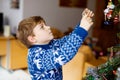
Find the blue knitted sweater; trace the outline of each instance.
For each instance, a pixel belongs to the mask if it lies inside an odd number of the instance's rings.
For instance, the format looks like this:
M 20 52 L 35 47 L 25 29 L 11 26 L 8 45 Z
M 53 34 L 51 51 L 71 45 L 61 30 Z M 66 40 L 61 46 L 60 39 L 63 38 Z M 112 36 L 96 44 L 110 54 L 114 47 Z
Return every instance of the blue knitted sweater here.
M 51 42 L 49 44 L 45 45 L 35 45 L 31 46 L 28 50 L 28 69 L 30 73 L 32 80 L 62 80 L 63 76 L 62 75 L 62 65 L 66 64 L 68 62 L 74 57 L 82 43 L 83 43 L 83 41 L 87 35 L 88 34 L 87 31 L 82 28 L 78 25 L 77 25 L 75 29 L 67 36 L 63 36 L 65 37 L 59 39 L 55 39 L 51 40 Z

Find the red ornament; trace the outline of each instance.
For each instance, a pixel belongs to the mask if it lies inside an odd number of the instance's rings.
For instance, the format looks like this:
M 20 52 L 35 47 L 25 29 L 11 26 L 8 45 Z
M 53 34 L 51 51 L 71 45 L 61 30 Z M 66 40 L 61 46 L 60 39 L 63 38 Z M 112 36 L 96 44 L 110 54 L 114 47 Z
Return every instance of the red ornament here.
M 119 22 L 119 16 L 117 14 L 114 18 L 113 23 L 114 21 L 114 25 L 115 24 Z
M 114 70 L 113 69 L 113 74 L 116 75 L 116 71 Z

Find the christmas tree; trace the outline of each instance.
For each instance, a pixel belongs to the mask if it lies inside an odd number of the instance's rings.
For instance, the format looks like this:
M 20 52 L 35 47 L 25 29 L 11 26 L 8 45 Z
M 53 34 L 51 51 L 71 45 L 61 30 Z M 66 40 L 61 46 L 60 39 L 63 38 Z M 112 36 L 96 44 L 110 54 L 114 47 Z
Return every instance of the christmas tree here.
M 118 0 L 118 3 L 115 7 L 113 11 L 113 16 L 118 15 L 120 14 L 120 0 Z
M 110 51 L 110 56 L 108 60 L 105 64 L 102 64 L 94 68 L 90 67 L 92 68 L 88 68 L 88 72 L 87 70 L 86 77 L 84 79 L 84 80 L 120 80 L 120 78 L 118 79 L 117 75 L 118 76 L 119 74 L 119 78 L 120 77 L 120 73 L 116 73 L 116 70 L 120 67 L 120 45 L 116 45 L 118 46 L 114 46 L 110 48 L 108 48 L 108 51 Z M 118 35 L 117 36 L 120 41 L 120 32 L 116 34 Z M 118 54 L 113 55 L 114 52 L 119 52 Z M 119 42 L 118 44 L 120 44 Z
M 117 69 L 120 65 L 120 55 L 117 55 L 109 59 L 106 63 L 94 68 L 88 68 L 88 72 L 86 74 L 86 78 L 85 76 L 84 80 L 117 80 L 115 79 L 116 75 L 116 71 Z

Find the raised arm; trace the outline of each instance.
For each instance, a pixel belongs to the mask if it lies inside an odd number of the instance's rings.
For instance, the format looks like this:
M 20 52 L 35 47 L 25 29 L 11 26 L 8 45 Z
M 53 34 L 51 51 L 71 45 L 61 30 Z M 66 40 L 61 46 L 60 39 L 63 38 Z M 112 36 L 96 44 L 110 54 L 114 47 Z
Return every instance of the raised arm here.
M 87 32 L 92 25 L 93 23 L 92 19 L 93 15 L 94 15 L 92 11 L 88 9 L 85 9 L 82 14 L 82 18 L 80 24 L 76 26 L 77 27 L 73 30 L 72 34 L 71 32 L 68 36 L 63 37 L 63 38 L 58 40 L 57 44 L 58 44 L 62 43 L 61 44 L 59 47 L 58 51 L 55 52 L 57 52 L 57 56 L 60 56 L 58 57 L 62 56 L 61 59 L 64 59 L 59 62 L 62 62 L 63 61 L 63 64 L 67 63 L 69 61 L 74 57 L 77 52 L 79 48 L 82 44 L 84 40 L 87 35 Z

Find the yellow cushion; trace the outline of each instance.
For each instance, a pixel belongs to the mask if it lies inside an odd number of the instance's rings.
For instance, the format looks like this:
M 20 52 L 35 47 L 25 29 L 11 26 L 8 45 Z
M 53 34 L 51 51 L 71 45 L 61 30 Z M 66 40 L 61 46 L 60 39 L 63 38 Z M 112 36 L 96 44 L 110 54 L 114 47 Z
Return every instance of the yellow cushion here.
M 89 62 L 90 61 L 95 59 L 95 57 L 90 47 L 86 45 L 82 45 L 79 49 L 78 51 L 83 53 L 85 56 L 85 60 Z
M 82 75 L 84 62 L 85 60 L 84 61 L 85 57 L 84 59 L 84 54 L 80 52 L 78 52 L 74 58 L 69 62 L 63 66 L 63 80 L 81 80 L 82 79 Z

